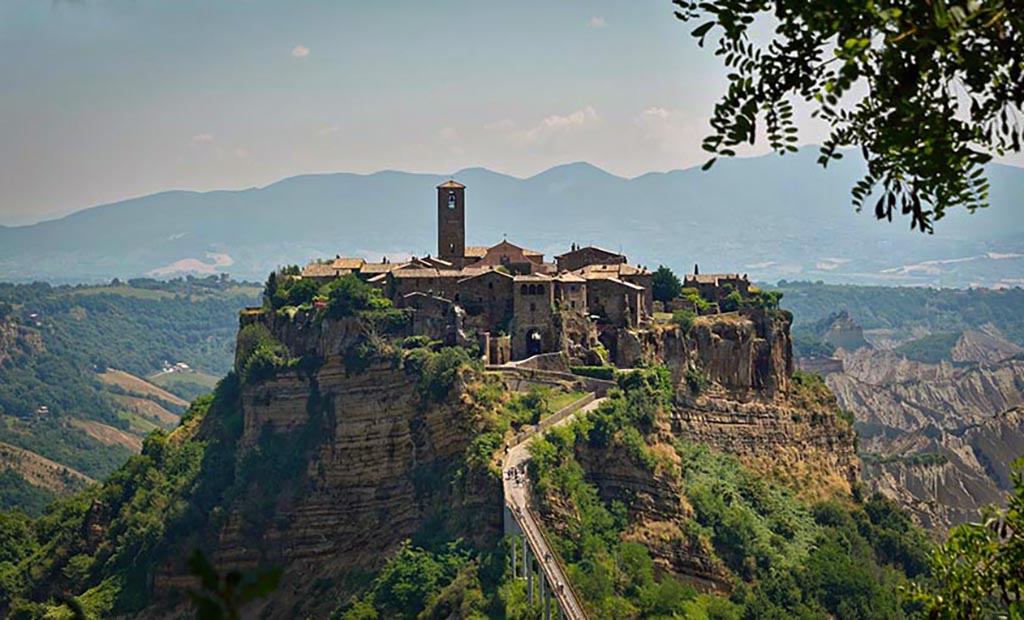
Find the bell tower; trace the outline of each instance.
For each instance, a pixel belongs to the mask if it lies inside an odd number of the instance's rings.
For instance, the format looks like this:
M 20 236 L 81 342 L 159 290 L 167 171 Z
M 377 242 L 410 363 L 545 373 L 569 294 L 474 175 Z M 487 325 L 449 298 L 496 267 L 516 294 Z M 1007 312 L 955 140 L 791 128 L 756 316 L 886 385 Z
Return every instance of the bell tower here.
M 450 179 L 437 187 L 438 193 L 438 250 L 437 257 L 443 260 L 451 262 L 461 269 L 465 256 L 465 204 L 464 200 L 465 186 Z

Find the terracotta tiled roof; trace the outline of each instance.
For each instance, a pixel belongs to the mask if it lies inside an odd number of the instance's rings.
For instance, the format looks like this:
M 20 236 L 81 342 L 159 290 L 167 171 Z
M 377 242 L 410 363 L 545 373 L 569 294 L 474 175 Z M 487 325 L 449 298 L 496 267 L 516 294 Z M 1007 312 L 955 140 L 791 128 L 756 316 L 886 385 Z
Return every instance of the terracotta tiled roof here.
M 572 273 L 565 273 L 558 275 L 554 278 L 556 281 L 563 282 L 581 283 L 586 282 L 586 279 L 582 277 Z
M 601 264 L 585 266 L 572 272 L 573 273 L 587 279 L 610 278 L 617 278 L 623 276 L 646 275 L 651 274 L 648 270 L 624 263 L 618 263 L 616 264 Z
M 409 265 L 407 263 L 365 263 L 359 271 L 364 274 L 375 274 L 386 273 L 394 270 L 401 269 Z
M 504 278 L 513 279 L 513 276 L 507 273 L 494 269 L 465 269 L 460 272 L 464 276 L 458 281 L 461 283 L 481 276 L 490 275 L 498 276 Z
M 392 276 L 397 279 L 435 278 L 439 277 L 441 272 L 437 268 L 414 267 L 410 267 L 403 269 L 391 272 Z
M 689 274 L 685 276 L 684 281 L 696 282 L 700 284 L 710 284 L 717 285 L 720 280 L 739 280 L 743 279 L 742 275 L 733 273 L 734 274 L 696 274 L 698 275 Z
M 595 251 L 616 257 L 623 256 L 621 253 L 615 252 L 596 246 L 586 246 L 556 256 L 555 258 L 562 258 L 587 250 Z
M 460 278 L 466 275 L 460 270 L 451 270 L 431 268 L 423 268 L 409 267 L 409 268 L 398 270 L 391 272 L 393 277 L 400 279 L 435 278 Z
M 541 274 L 532 274 L 530 275 L 518 275 L 514 277 L 514 282 L 548 282 L 552 280 L 552 278 L 548 276 Z
M 465 186 L 455 181 L 450 179 L 450 180 L 443 183 L 438 186 L 438 188 L 443 189 L 464 189 Z
M 334 260 L 330 265 L 335 269 L 339 269 L 360 270 L 366 262 L 364 259 L 360 258 L 341 257 Z
M 621 280 L 615 277 L 600 277 L 596 278 L 589 278 L 588 281 L 595 281 L 599 280 L 603 282 L 607 282 L 619 286 L 635 291 L 643 291 L 644 287 L 632 283 Z
M 489 248 L 486 246 L 466 246 L 463 254 L 467 257 L 481 257 L 485 256 Z
M 303 277 L 307 277 L 311 278 L 316 277 L 332 277 L 336 275 L 337 271 L 331 264 L 325 263 L 310 263 L 303 268 L 301 273 Z

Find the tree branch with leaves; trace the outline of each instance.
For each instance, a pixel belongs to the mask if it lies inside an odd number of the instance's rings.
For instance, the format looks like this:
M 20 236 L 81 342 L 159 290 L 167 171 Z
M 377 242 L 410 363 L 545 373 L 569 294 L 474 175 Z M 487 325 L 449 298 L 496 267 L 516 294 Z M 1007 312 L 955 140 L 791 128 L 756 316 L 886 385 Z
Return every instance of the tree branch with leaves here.
M 852 203 L 860 210 L 870 198 L 877 218 L 892 221 L 894 213 L 911 217 L 911 227 L 928 233 L 949 208 L 961 206 L 972 212 L 988 205 L 989 186 L 983 167 L 994 157 L 1020 151 L 1024 130 L 1024 4 L 1018 0 L 965 0 L 961 5 L 945 0 L 894 0 L 878 2 L 858 2 L 823 0 L 673 0 L 679 20 L 698 23 L 691 33 L 702 47 L 710 41 L 728 69 L 728 88 L 715 107 L 703 148 L 712 155 L 705 170 L 719 157 L 735 155 L 737 146 L 754 143 L 759 134 L 765 135 L 772 149 L 781 154 L 797 150 L 798 130 L 794 118 L 794 102 L 810 104 L 814 116 L 830 124 L 831 134 L 821 147 L 820 165 L 842 157 L 841 148 L 859 148 L 867 164 L 867 173 L 852 189 Z M 770 43 L 756 44 L 750 30 L 758 23 L 774 24 Z

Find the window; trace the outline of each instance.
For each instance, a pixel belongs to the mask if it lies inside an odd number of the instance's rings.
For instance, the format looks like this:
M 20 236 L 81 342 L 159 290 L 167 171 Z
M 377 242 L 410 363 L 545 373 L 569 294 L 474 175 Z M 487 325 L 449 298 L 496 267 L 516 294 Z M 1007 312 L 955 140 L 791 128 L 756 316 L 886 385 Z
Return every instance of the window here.
M 529 294 L 529 290 L 528 285 L 525 284 L 521 285 L 521 295 L 525 295 L 524 296 Z
M 570 306 L 573 310 L 574 309 L 576 308 L 576 304 L 575 300 L 571 300 L 573 301 L 570 301 Z
M 448 201 L 447 205 L 449 209 L 456 209 L 456 195 L 454 190 L 450 190 L 448 194 Z
M 488 284 L 488 288 L 490 289 L 494 289 L 493 282 L 489 282 Z
M 535 312 L 536 310 L 536 303 L 532 302 L 530 304 L 530 310 L 531 312 Z

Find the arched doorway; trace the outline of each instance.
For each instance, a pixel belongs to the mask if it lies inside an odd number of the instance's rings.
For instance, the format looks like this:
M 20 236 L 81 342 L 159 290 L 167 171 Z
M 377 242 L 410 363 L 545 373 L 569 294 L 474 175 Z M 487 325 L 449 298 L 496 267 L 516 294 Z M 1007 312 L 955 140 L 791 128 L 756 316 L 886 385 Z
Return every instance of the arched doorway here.
M 528 357 L 537 355 L 543 352 L 543 340 L 539 331 L 535 329 L 532 329 L 526 333 L 526 352 Z

